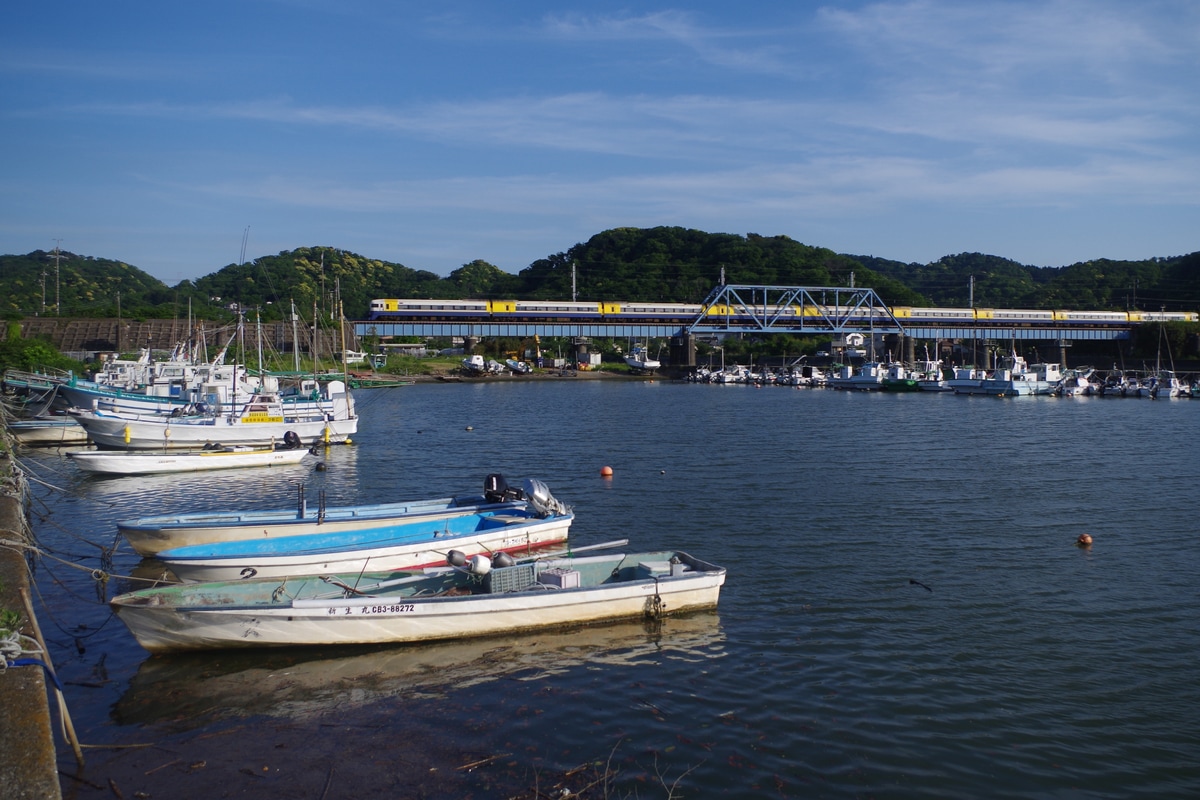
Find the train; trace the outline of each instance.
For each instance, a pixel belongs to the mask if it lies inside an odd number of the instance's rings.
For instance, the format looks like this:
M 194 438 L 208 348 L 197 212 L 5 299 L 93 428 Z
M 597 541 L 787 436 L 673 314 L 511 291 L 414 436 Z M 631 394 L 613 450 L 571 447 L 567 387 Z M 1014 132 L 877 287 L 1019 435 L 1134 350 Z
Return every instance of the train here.
M 725 304 L 637 303 L 558 301 L 493 300 L 373 299 L 370 304 L 369 321 L 499 322 L 513 321 L 572 324 L 581 322 L 640 323 L 687 326 L 704 316 L 728 326 L 747 325 L 770 315 L 777 323 L 799 318 L 847 320 L 894 317 L 902 325 L 992 324 L 1004 326 L 1107 326 L 1148 322 L 1198 322 L 1200 318 L 1198 312 L 1168 311 L 1084 311 L 980 308 L 930 308 L 899 306 L 884 308 L 812 305 L 756 306 L 750 314 L 740 306 Z

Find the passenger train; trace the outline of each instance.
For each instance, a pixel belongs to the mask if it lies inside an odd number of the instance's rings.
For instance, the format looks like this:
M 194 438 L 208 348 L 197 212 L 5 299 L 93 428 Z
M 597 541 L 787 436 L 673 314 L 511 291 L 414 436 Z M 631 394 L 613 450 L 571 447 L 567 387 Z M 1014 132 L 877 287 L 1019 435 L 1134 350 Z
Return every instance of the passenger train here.
M 1051 325 L 1115 325 L 1145 322 L 1173 321 L 1200 322 L 1198 312 L 1024 310 L 1020 309 L 891 307 L 881 308 L 812 305 L 758 306 L 749 314 L 740 306 L 725 304 L 631 303 L 557 301 L 376 299 L 371 301 L 369 319 L 375 321 L 401 321 L 415 318 L 423 321 L 474 322 L 522 321 L 554 323 L 602 322 L 617 323 L 628 322 L 688 326 L 704 315 L 729 326 L 748 324 L 769 315 L 779 321 L 798 318 L 877 319 L 889 312 L 901 325 L 942 324 Z

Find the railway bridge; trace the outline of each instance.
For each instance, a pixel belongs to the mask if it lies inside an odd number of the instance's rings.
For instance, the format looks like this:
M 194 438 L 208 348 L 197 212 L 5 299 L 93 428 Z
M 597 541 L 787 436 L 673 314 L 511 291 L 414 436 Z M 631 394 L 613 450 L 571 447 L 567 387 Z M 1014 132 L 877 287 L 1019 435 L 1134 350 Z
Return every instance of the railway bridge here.
M 388 339 L 399 337 L 428 337 L 460 339 L 467 343 L 488 338 L 568 338 L 577 343 L 593 338 L 641 340 L 664 339 L 671 341 L 671 363 L 677 366 L 694 365 L 696 339 L 719 340 L 728 336 L 778 333 L 830 336 L 837 347 L 851 333 L 872 341 L 878 336 L 905 343 L 902 351 L 911 353 L 915 340 L 1043 341 L 1064 348 L 1079 340 L 1127 340 L 1134 325 L 1148 320 L 1126 312 L 1067 312 L 994 309 L 925 309 L 888 307 L 871 288 L 770 286 L 721 284 L 699 305 L 652 303 L 596 303 L 533 301 L 374 301 L 371 320 L 354 322 L 355 334 Z

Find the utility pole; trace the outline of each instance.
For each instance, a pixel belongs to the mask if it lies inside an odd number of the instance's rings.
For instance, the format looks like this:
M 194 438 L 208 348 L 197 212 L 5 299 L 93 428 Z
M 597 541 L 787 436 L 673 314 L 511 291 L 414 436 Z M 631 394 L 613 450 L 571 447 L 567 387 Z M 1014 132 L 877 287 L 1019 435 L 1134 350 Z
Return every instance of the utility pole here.
M 56 245 L 54 253 L 55 263 L 56 285 L 56 290 L 55 294 L 56 300 L 55 304 L 56 312 L 56 316 L 60 315 L 60 263 L 61 254 L 60 249 L 61 239 L 56 239 Z
M 969 307 L 972 308 L 974 307 L 973 295 L 974 289 L 974 279 L 973 275 L 969 275 Z
M 576 301 L 577 297 L 576 286 L 576 272 L 577 264 L 573 260 L 572 265 L 572 302 Z

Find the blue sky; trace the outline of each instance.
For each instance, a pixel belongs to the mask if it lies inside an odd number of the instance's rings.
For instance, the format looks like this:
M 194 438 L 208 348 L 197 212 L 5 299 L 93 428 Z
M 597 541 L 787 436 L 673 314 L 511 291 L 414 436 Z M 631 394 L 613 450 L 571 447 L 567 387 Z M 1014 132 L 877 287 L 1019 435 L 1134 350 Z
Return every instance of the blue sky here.
M 964 251 L 982 251 L 1042 267 L 1100 258 L 1136 259 L 1200 251 L 1200 4 L 1189 0 L 1110 0 L 672 3 L 248 0 L 194 3 L 64 1 L 8 4 L 0 26 L 0 253 L 53 249 L 126 261 L 173 285 L 241 260 L 244 234 L 247 260 L 301 246 L 330 246 L 443 274 L 477 258 L 514 272 L 612 227 L 675 225 L 715 232 L 779 235 L 842 252 L 921 262 Z

